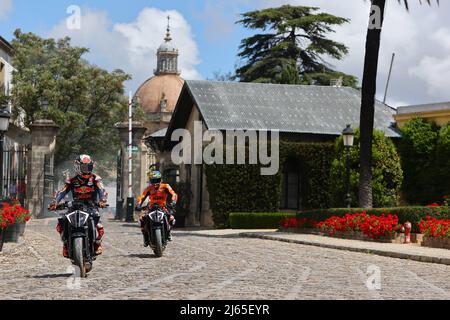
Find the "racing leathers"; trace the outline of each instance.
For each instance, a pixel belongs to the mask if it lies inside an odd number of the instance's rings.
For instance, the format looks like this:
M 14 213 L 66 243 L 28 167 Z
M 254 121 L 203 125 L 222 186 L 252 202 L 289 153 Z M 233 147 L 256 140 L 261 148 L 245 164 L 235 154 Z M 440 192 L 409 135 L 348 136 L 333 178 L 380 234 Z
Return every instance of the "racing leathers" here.
M 103 250 L 101 245 L 101 241 L 104 234 L 104 228 L 100 221 L 100 214 L 94 204 L 98 204 L 102 208 L 106 207 L 107 199 L 107 194 L 103 185 L 102 180 L 98 175 L 92 173 L 88 175 L 78 175 L 73 178 L 66 180 L 65 185 L 57 194 L 55 202 L 51 205 L 55 206 L 59 203 L 70 193 L 72 193 L 73 200 L 77 202 L 82 202 L 87 205 L 92 216 L 97 230 L 97 237 L 94 244 L 95 254 L 100 255 Z M 64 242 L 63 253 L 64 257 L 68 257 L 67 239 L 63 239 L 63 227 L 59 221 L 56 229 Z
M 142 204 L 149 198 L 148 208 L 150 208 L 155 204 L 159 205 L 165 212 L 169 218 L 169 240 L 171 240 L 170 226 L 175 226 L 175 221 L 174 212 L 168 208 L 168 198 L 170 194 L 172 202 L 172 205 L 175 205 L 178 199 L 178 196 L 169 184 L 161 183 L 151 184 L 144 190 L 142 194 L 139 198 L 137 207 L 142 209 Z M 145 230 L 144 214 L 140 216 L 141 231 L 144 237 L 144 245 L 147 246 L 149 242 L 148 236 Z

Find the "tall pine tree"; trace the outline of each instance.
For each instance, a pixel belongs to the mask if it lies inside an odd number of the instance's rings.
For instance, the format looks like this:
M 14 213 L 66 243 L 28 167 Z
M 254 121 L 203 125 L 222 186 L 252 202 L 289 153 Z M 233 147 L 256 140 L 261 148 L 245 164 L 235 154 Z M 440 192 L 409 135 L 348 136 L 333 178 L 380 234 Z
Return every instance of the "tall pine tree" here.
M 311 84 L 330 85 L 331 79 L 343 78 L 343 85 L 357 87 L 357 81 L 355 77 L 333 70 L 329 63 L 324 60 L 324 55 L 340 60 L 348 53 L 348 48 L 343 44 L 327 38 L 328 34 L 334 32 L 333 27 L 343 25 L 350 20 L 325 13 L 318 13 L 319 8 L 311 7 L 285 5 L 280 7 L 249 12 L 242 14 L 242 19 L 237 22 L 250 29 L 263 31 L 241 41 L 239 57 L 244 61 L 244 65 L 236 70 L 236 76 L 240 81 L 247 82 L 298 84 Z

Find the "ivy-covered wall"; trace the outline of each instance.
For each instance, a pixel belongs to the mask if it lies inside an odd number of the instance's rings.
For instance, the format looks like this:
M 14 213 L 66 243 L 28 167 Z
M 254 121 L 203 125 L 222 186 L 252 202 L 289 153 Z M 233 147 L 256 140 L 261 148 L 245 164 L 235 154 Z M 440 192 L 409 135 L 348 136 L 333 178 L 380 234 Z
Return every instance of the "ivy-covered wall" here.
M 259 165 L 212 165 L 206 166 L 206 176 L 214 222 L 217 227 L 229 227 L 229 212 L 279 212 L 281 198 L 283 166 L 287 159 L 295 159 L 298 163 L 300 169 L 301 179 L 300 197 L 302 209 L 325 208 L 329 207 L 329 173 L 334 154 L 334 143 L 308 143 L 280 141 L 280 166 L 278 174 L 271 176 L 261 176 Z
M 373 139 L 372 183 L 373 197 L 373 205 L 375 208 L 390 207 L 394 207 L 398 205 L 398 196 L 403 178 L 403 174 L 398 153 L 393 141 L 382 132 L 375 129 Z M 335 147 L 335 158 L 332 164 L 332 169 L 330 174 L 331 184 L 331 188 L 330 193 L 332 197 L 331 202 L 331 206 L 335 208 L 341 208 L 345 207 L 344 195 L 346 194 L 346 164 L 347 154 L 343 142 L 342 136 L 336 140 Z M 352 207 L 358 207 L 358 198 L 360 151 L 360 130 L 356 128 L 354 144 L 350 149 L 350 193 L 352 201 Z
M 402 189 L 405 197 L 409 204 L 419 204 L 426 205 L 435 202 L 439 203 L 443 201 L 443 196 L 450 196 L 450 123 L 439 128 L 435 123 L 427 121 L 423 119 L 417 118 L 406 123 L 402 130 L 402 139 L 400 143 L 400 153 L 402 161 L 402 167 L 405 173 Z

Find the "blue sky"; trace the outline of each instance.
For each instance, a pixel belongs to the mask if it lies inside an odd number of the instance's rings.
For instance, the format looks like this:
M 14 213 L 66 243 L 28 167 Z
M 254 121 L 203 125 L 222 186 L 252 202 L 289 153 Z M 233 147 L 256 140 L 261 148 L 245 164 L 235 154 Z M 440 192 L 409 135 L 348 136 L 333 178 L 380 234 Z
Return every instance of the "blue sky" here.
M 369 1 L 355 0 L 192 0 L 130 0 L 126 1 L 96 0 L 83 1 L 73 0 L 0 0 L 0 35 L 11 41 L 15 29 L 20 28 L 25 32 L 31 31 L 45 37 L 71 36 L 75 45 L 90 47 L 91 51 L 86 57 L 89 61 L 110 70 L 120 68 L 131 74 L 134 79 L 127 84 L 127 89 L 134 91 L 144 81 L 153 75 L 156 50 L 163 40 L 167 13 L 172 16 L 172 32 L 175 43 L 180 50 L 180 65 L 183 77 L 187 79 L 212 79 L 214 71 L 229 72 L 238 61 L 237 54 L 240 40 L 251 33 L 235 23 L 240 13 L 285 4 L 318 6 L 324 11 L 351 19 L 351 23 L 338 28 L 331 37 L 346 44 L 351 52 L 343 61 L 327 60 L 340 70 L 361 77 L 363 67 L 365 34 L 368 21 Z M 387 102 L 395 107 L 402 105 L 444 101 L 450 100 L 448 85 L 450 81 L 450 20 L 447 16 L 450 11 L 450 1 L 441 2 L 441 7 L 418 6 L 418 1 L 411 0 L 411 10 L 408 14 L 396 1 L 389 1 L 386 23 L 383 33 L 378 82 L 378 98 L 382 100 L 391 56 L 394 51 L 397 55 Z M 82 28 L 78 31 L 71 31 L 66 28 L 67 8 L 71 5 L 81 6 Z
M 140 0 L 118 1 L 105 0 L 85 1 L 63 0 L 42 0 L 38 1 L 22 0 L 12 0 L 12 7 L 6 18 L 0 21 L 0 34 L 8 40 L 12 40 L 14 30 L 19 27 L 25 32 L 31 31 L 43 36 L 47 36 L 51 30 L 70 15 L 65 12 L 70 5 L 79 5 L 83 9 L 88 8 L 94 11 L 102 11 L 107 12 L 108 18 L 114 23 L 124 23 L 133 22 L 144 7 L 154 7 L 163 11 L 175 9 L 183 15 L 192 28 L 192 32 L 198 46 L 200 62 L 196 67 L 203 79 L 212 78 L 214 71 L 220 71 L 225 72 L 233 70 L 240 41 L 247 31 L 233 23 L 239 12 L 244 12 L 248 9 L 252 10 L 251 6 L 246 5 L 232 6 L 216 6 L 215 1 L 193 0 L 186 1 L 174 0 L 156 0 L 150 1 Z M 211 18 L 205 18 L 205 11 L 212 10 L 217 7 L 220 11 L 221 18 L 227 19 L 229 30 L 223 31 L 216 35 L 210 29 Z M 159 42 L 163 41 L 164 34 L 159 34 Z M 209 59 L 212 55 L 215 59 Z M 113 67 L 122 68 L 118 65 Z M 153 59 L 153 55 L 148 58 Z

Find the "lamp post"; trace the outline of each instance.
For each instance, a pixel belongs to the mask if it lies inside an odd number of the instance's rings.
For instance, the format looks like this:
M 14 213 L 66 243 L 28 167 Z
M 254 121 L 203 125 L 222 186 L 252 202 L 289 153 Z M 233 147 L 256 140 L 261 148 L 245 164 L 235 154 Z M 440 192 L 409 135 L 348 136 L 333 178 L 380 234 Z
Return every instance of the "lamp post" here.
M 9 125 L 9 121 L 11 116 L 9 110 L 8 112 L 7 108 L 2 108 L 0 111 L 0 196 L 3 197 L 4 190 L 3 167 L 3 157 L 4 151 L 3 153 L 4 143 L 4 136 L 7 131 L 8 131 Z
M 347 207 L 348 208 L 352 207 L 351 206 L 352 201 L 350 193 L 350 148 L 353 146 L 354 142 L 354 131 L 351 127 L 351 125 L 347 125 L 347 126 L 343 131 L 342 136 L 343 134 L 343 140 L 347 155 L 346 162 L 346 192 L 345 203 Z
M 126 217 L 125 222 L 134 222 L 134 216 L 133 218 L 135 207 L 135 201 L 132 188 L 133 184 L 132 174 L 133 172 L 133 117 L 133 113 L 135 102 L 133 99 L 131 91 L 129 97 L 129 130 L 128 153 L 128 158 L 129 162 L 128 167 L 129 172 L 128 173 L 128 191 L 127 206 Z

